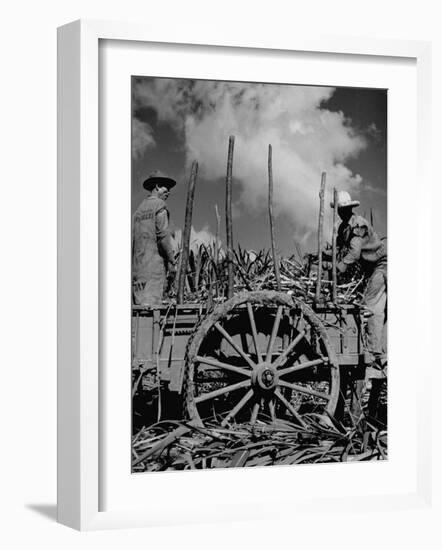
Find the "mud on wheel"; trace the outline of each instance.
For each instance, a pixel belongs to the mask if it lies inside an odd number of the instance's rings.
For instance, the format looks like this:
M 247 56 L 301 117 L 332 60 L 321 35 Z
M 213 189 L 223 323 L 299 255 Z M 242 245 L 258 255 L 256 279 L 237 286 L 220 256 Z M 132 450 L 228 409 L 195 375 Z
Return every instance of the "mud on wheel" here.
M 339 394 L 339 370 L 336 355 L 328 340 L 324 326 L 312 310 L 297 299 L 283 293 L 272 291 L 244 292 L 219 305 L 203 319 L 190 339 L 187 348 L 185 362 L 185 394 L 187 413 L 191 419 L 201 424 L 207 423 L 225 426 L 235 423 L 264 421 L 269 422 L 282 419 L 305 425 L 302 415 L 311 412 L 324 413 L 333 416 L 338 402 Z

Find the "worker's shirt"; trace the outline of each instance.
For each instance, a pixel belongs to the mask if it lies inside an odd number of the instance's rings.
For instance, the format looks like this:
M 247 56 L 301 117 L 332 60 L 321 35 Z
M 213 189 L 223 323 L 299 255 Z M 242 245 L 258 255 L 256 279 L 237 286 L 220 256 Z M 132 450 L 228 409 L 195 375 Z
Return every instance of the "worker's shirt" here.
M 337 246 L 339 254 L 339 261 L 337 267 L 340 272 L 344 272 L 348 267 L 356 262 L 360 261 L 361 265 L 365 271 L 372 271 L 376 266 L 387 262 L 387 257 L 386 242 L 382 241 L 367 220 L 361 216 L 354 214 L 347 223 L 342 222 L 338 228 L 337 241 Z
M 158 245 L 160 241 L 169 235 L 169 214 L 165 202 L 161 199 L 157 197 L 148 197 L 140 204 L 133 217 L 133 275 L 136 279 L 139 276 L 148 275 L 152 270 L 159 271 L 164 271 L 162 252 Z

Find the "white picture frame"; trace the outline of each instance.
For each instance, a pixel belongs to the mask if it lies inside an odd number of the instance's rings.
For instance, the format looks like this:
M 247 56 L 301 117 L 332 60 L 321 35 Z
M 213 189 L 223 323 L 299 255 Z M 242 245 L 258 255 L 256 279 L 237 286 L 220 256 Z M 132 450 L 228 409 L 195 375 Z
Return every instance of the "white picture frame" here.
M 101 40 L 136 42 L 184 45 L 214 46 L 241 49 L 247 48 L 285 52 L 291 51 L 338 55 L 407 58 L 415 60 L 417 73 L 417 161 L 421 196 L 431 205 L 431 187 L 428 168 L 429 128 L 431 109 L 429 90 L 431 45 L 426 42 L 367 40 L 362 38 L 283 36 L 269 45 L 264 36 L 234 36 L 225 32 L 217 36 L 187 36 L 185 29 L 170 36 L 160 30 L 147 29 L 143 25 L 96 21 L 76 21 L 60 28 L 58 32 L 58 354 L 58 522 L 82 530 L 166 524 L 204 520 L 209 521 L 262 517 L 265 500 L 253 502 L 243 513 L 240 507 L 233 507 L 230 514 L 220 514 L 219 509 L 207 510 L 203 500 L 190 506 L 188 515 L 176 509 L 166 512 L 167 505 L 155 507 L 154 503 L 141 508 L 131 508 L 123 501 L 119 509 L 103 511 L 100 502 L 100 485 L 103 481 L 101 469 L 100 398 L 100 276 L 100 241 L 99 112 L 99 45 Z M 423 385 L 428 384 L 430 361 L 424 362 L 416 385 L 417 406 L 416 421 L 417 434 L 416 488 L 407 494 L 395 493 L 354 498 L 346 497 L 338 499 L 341 511 L 350 510 L 357 502 L 360 509 L 425 506 L 431 498 L 430 437 L 428 421 L 430 406 Z M 421 247 L 419 267 L 415 274 L 423 283 L 418 306 L 428 313 L 430 305 L 429 252 L 428 247 Z M 420 242 L 430 242 L 429 218 L 423 205 L 418 214 Z M 303 501 L 304 512 L 330 507 L 330 500 L 318 497 Z M 428 342 L 431 337 L 431 328 L 424 320 L 419 330 L 423 337 L 421 344 L 424 353 L 431 353 Z M 300 506 L 296 498 L 281 494 L 281 500 L 295 509 Z M 164 478 L 164 485 L 174 481 Z M 236 479 L 244 472 L 235 472 Z

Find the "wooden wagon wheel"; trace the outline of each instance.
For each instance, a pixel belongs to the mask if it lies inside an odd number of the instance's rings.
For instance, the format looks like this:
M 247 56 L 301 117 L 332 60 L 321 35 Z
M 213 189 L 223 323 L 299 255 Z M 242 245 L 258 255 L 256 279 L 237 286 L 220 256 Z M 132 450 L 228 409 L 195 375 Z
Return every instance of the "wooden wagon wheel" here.
M 302 413 L 314 412 L 334 414 L 339 399 L 339 370 L 336 355 L 329 341 L 324 327 L 313 311 L 299 300 L 284 293 L 272 291 L 243 292 L 219 305 L 202 320 L 189 340 L 185 360 L 185 401 L 189 417 L 200 424 L 208 423 L 226 426 L 232 423 L 250 422 L 255 423 L 259 419 L 267 422 L 282 418 L 305 426 Z

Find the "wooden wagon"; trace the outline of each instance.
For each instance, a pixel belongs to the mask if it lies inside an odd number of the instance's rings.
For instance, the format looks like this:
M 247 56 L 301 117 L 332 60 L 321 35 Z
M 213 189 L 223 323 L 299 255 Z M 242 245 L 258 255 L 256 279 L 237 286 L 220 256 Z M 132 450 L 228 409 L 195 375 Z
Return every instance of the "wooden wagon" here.
M 201 304 L 172 305 L 152 308 L 133 307 L 133 351 L 132 364 L 134 380 L 141 378 L 153 389 L 160 387 L 166 396 L 165 403 L 174 403 L 173 415 L 181 415 L 201 424 L 207 423 L 225 426 L 235 422 L 273 421 L 278 418 L 303 423 L 302 414 L 315 412 L 338 418 L 343 414 L 344 400 L 350 395 L 356 381 L 363 378 L 367 359 L 364 347 L 364 335 L 361 311 L 357 306 L 336 306 L 330 303 L 315 306 L 287 293 L 266 290 L 240 293 L 208 310 Z

